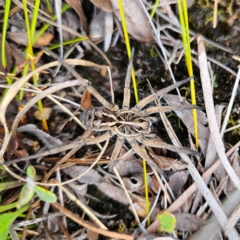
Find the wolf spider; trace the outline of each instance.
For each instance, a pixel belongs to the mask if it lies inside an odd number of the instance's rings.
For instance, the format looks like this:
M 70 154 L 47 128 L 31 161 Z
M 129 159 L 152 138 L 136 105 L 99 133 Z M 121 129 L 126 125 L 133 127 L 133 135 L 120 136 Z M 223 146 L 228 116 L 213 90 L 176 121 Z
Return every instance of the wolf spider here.
M 139 155 L 142 159 L 146 160 L 149 165 L 162 173 L 162 170 L 156 165 L 147 152 L 142 149 L 145 147 L 163 148 L 171 151 L 197 155 L 200 154 L 187 148 L 182 148 L 171 145 L 164 142 L 157 136 L 151 132 L 153 123 L 157 121 L 157 117 L 150 116 L 160 112 L 165 112 L 175 110 L 183 110 L 197 108 L 193 105 L 185 106 L 160 106 L 148 107 L 147 105 L 156 100 L 161 96 L 178 87 L 188 82 L 191 78 L 180 81 L 155 93 L 154 93 L 137 103 L 134 107 L 130 108 L 130 74 L 132 67 L 132 60 L 131 58 L 128 68 L 125 84 L 122 108 L 121 109 L 114 103 L 108 102 L 97 90 L 93 88 L 89 82 L 81 78 L 81 77 L 72 67 L 62 60 L 61 62 L 75 77 L 82 80 L 82 85 L 104 106 L 100 107 L 91 107 L 83 111 L 79 118 L 86 128 L 86 129 L 98 132 L 100 134 L 94 138 L 88 138 L 79 142 L 79 144 L 87 145 L 91 145 L 103 142 L 115 136 L 117 137 L 115 145 L 110 159 L 110 163 L 115 161 L 118 157 L 121 149 L 125 141 L 127 141 L 137 155 Z
M 143 151 L 143 147 L 148 146 L 146 147 L 163 148 L 176 152 L 180 152 L 188 154 L 198 154 L 198 153 L 186 148 L 182 148 L 171 145 L 164 142 L 157 136 L 151 132 L 152 130 L 152 124 L 157 121 L 157 117 L 150 116 L 160 112 L 165 112 L 175 110 L 182 110 L 191 109 L 196 107 L 192 105 L 186 106 L 161 106 L 147 107 L 147 105 L 164 94 L 189 81 L 189 79 L 181 81 L 159 91 L 145 98 L 131 108 L 129 107 L 130 103 L 130 88 L 129 90 L 130 81 L 126 77 L 124 91 L 123 104 L 121 110 L 117 105 L 105 104 L 102 102 L 104 107 L 91 107 L 83 111 L 83 112 L 80 116 L 80 120 L 87 129 L 94 131 L 99 132 L 101 136 L 98 136 L 93 139 L 87 139 L 86 144 L 89 145 L 102 142 L 112 137 L 116 136 L 116 141 L 110 160 L 109 166 L 110 170 L 114 162 L 118 157 L 121 149 L 125 141 L 127 141 L 136 154 L 140 156 L 142 159 L 146 160 L 149 165 L 162 173 L 161 169 L 156 165 L 146 151 Z M 95 93 L 91 92 L 94 96 Z

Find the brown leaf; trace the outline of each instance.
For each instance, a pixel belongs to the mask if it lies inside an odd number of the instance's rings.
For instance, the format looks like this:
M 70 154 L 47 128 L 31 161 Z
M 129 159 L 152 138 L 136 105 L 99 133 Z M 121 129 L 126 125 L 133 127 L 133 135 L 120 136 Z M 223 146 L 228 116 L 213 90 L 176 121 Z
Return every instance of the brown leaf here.
M 123 4 L 125 16 L 127 24 L 127 28 L 130 35 L 137 40 L 141 42 L 148 42 L 153 41 L 154 37 L 153 38 L 152 30 L 148 22 L 147 18 L 140 5 L 138 1 L 139 0 L 133 0 L 129 1 L 127 0 L 123 0 Z M 119 11 L 118 0 L 111 0 L 114 9 L 114 13 L 117 17 L 120 22 L 121 20 L 120 13 Z
M 153 159 L 156 164 L 162 169 L 166 171 L 172 170 L 177 171 L 182 170 L 187 168 L 187 164 L 180 162 L 179 160 L 170 158 L 157 155 L 156 155 L 150 147 L 148 147 L 149 153 Z
M 83 110 L 85 110 L 93 106 L 92 104 L 91 97 L 91 93 L 86 90 L 86 89 L 85 87 L 82 98 L 81 99 L 81 106 Z
M 21 45 L 27 46 L 28 45 L 28 41 L 27 32 L 8 32 L 6 36 L 15 42 Z M 52 39 L 53 39 L 54 35 L 46 32 L 47 33 L 43 33 L 39 39 L 37 40 L 33 46 L 33 47 L 38 48 L 45 46 L 48 46 Z
M 18 140 L 16 136 L 13 136 L 10 141 L 9 143 L 9 147 L 7 153 L 7 159 L 10 159 L 13 153 L 17 150 L 18 146 Z
M 52 108 L 43 108 L 43 112 L 37 111 L 35 111 L 33 115 L 36 119 L 41 120 L 44 118 L 47 120 L 48 120 L 51 114 L 52 110 Z
M 174 173 L 169 177 L 169 185 L 176 198 L 181 195 L 183 187 L 185 184 L 188 178 L 188 174 L 187 171 L 178 171 Z
M 106 12 L 113 12 L 114 10 L 112 5 L 111 0 L 90 0 L 94 5 Z
M 7 66 L 6 65 L 7 69 L 4 69 L 2 62 L 2 57 L 0 57 L 0 72 L 3 72 L 4 74 L 5 70 L 10 71 L 10 70 L 12 66 L 12 56 L 13 52 L 9 45 L 7 41 L 6 42 L 6 50 Z M 0 80 L 4 80 L 5 78 L 5 76 L 4 75 L 0 75 Z M 2 36 L 0 33 L 0 44 L 2 47 Z
M 87 229 L 87 239 L 96 240 L 100 239 L 99 238 L 99 234 L 89 229 Z
M 75 0 L 66 0 L 66 2 L 70 4 L 73 9 L 75 10 L 79 17 L 81 25 L 83 29 L 87 34 L 88 31 L 88 25 L 87 20 L 83 11 L 82 7 L 82 3 L 81 2 L 83 1 Z
M 197 231 L 200 227 L 204 225 L 204 220 L 203 220 L 197 216 L 192 214 L 186 213 L 175 213 L 174 215 L 177 220 L 176 229 L 180 231 Z

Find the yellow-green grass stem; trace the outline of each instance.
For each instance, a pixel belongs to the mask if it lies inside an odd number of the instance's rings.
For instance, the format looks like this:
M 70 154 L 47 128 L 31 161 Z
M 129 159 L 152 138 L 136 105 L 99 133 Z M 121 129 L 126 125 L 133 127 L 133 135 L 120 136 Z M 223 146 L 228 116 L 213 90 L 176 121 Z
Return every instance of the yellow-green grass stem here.
M 151 19 L 154 15 L 156 11 L 159 4 L 160 0 L 156 0 L 152 9 L 151 14 L 150 12 L 150 17 Z
M 34 36 L 35 30 L 35 26 L 37 19 L 40 2 L 38 0 L 35 2 L 34 15 L 33 15 L 35 19 L 33 19 L 32 27 L 34 27 L 34 29 L 31 29 L 30 26 L 27 8 L 27 4 L 26 0 L 23 0 L 23 8 L 25 20 L 26 27 L 28 39 L 28 45 L 26 55 L 26 60 L 28 60 L 30 59 L 32 71 L 36 69 L 34 60 L 33 58 L 34 56 L 32 44 Z M 42 114 L 42 125 L 45 130 L 48 131 L 48 128 L 46 119 L 44 115 L 44 110 L 43 105 L 41 100 L 37 102 L 39 112 Z M 33 82 L 36 87 L 38 84 L 38 77 L 39 76 L 35 75 L 33 77 Z M 23 76 L 27 74 L 28 70 L 29 64 L 26 64 L 24 67 L 23 72 Z M 20 91 L 19 96 L 20 102 L 22 98 L 23 100 L 23 91 Z
M 188 18 L 188 14 L 186 0 L 178 0 L 178 8 L 180 21 L 182 32 L 182 39 L 184 47 L 184 51 L 186 62 L 187 69 L 188 71 L 189 77 L 193 77 L 193 71 L 191 55 L 190 42 L 189 31 Z M 192 109 L 193 118 L 194 130 L 196 146 L 198 147 L 198 134 L 197 117 L 197 113 L 196 109 Z M 193 105 L 196 105 L 196 101 L 195 84 L 193 79 L 191 79 L 190 82 L 191 96 L 191 100 Z
M 53 11 L 52 10 L 51 4 L 50 4 L 49 0 L 46 0 L 46 3 L 49 15 L 50 13 L 51 15 Z
M 38 13 L 40 4 L 40 0 L 35 0 L 35 4 L 32 18 L 31 26 L 30 30 L 31 38 L 31 42 L 33 42 L 34 38 L 35 31 L 37 23 L 38 17 Z
M 2 33 L 2 38 L 1 55 L 3 68 L 4 68 L 6 72 L 7 69 L 7 64 L 6 47 L 6 36 L 8 24 L 9 15 L 11 3 L 11 0 L 6 0 L 4 13 L 4 17 Z M 12 82 L 11 78 L 7 77 L 6 76 L 6 80 L 8 84 L 12 84 Z M 4 97 L 7 91 L 8 90 L 5 90 L 3 96 Z
M 118 0 L 118 5 L 119 7 L 122 24 L 123 31 L 126 45 L 127 53 L 130 60 L 131 57 L 131 50 L 129 38 L 128 34 L 126 21 L 124 11 L 122 0 Z M 146 209 L 146 213 L 148 214 L 150 210 L 150 207 L 148 195 L 148 186 L 147 175 L 146 162 L 143 158 L 143 173 L 144 177 L 145 195 Z M 136 81 L 134 68 L 132 68 L 132 78 L 134 93 L 136 103 L 140 102 L 139 101 L 137 86 L 137 82 Z M 150 226 L 150 219 L 148 219 L 148 223 Z M 145 151 L 145 149 L 142 149 L 142 151 Z
M 86 36 L 86 37 L 71 39 L 63 42 L 63 46 L 69 45 L 75 43 L 83 41 L 90 39 Z M 60 44 L 56 44 L 54 45 L 51 46 L 47 48 L 50 50 L 53 50 L 60 47 Z

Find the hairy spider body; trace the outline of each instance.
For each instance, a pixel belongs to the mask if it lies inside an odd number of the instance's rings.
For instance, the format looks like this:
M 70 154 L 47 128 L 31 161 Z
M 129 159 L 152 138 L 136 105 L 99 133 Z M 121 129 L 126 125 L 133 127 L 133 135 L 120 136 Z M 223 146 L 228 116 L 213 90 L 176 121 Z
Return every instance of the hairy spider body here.
M 114 106 L 114 110 L 104 107 L 92 107 L 87 109 L 80 115 L 80 119 L 87 129 L 98 132 L 105 132 L 94 139 L 86 139 L 85 144 L 89 145 L 102 142 L 111 137 L 117 136 L 117 138 L 115 146 L 111 156 L 111 163 L 117 159 L 125 140 L 126 140 L 133 149 L 140 157 L 144 159 L 153 167 L 162 173 L 162 172 L 143 148 L 147 146 L 158 148 L 164 148 L 176 152 L 180 152 L 188 154 L 199 154 L 187 148 L 181 148 L 162 142 L 159 137 L 152 133 L 152 124 L 157 121 L 157 118 L 151 115 L 161 112 L 165 112 L 175 110 L 183 110 L 195 108 L 197 107 L 192 105 L 186 106 L 167 106 L 145 107 L 151 102 L 155 100 L 162 95 L 187 82 L 189 79 L 179 82 L 161 90 L 140 101 L 137 105 L 130 109 L 129 110 L 130 95 L 129 97 L 130 92 L 128 88 L 125 88 L 124 95 L 123 106 L 122 110 Z

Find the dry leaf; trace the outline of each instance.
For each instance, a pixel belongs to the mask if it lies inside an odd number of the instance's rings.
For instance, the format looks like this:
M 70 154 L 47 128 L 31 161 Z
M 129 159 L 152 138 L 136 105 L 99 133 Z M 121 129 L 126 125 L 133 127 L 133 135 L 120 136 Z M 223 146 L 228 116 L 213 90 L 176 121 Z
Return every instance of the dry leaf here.
M 104 179 L 96 170 L 92 169 L 91 168 L 88 172 L 78 179 L 79 182 L 84 183 L 96 185 L 100 184 L 99 183 L 104 181 Z M 87 170 L 90 167 L 77 165 L 73 166 L 71 166 L 67 168 L 63 169 L 63 173 L 64 172 L 70 176 L 71 178 L 75 178 Z
M 91 184 L 97 186 L 99 190 L 109 197 L 125 205 L 128 205 L 128 201 L 123 190 L 120 188 L 115 186 L 111 183 L 107 182 L 104 182 L 104 178 L 95 170 L 91 169 L 85 174 L 77 180 L 82 183 Z M 87 170 L 90 167 L 84 166 L 79 166 L 74 165 L 76 166 L 71 166 L 67 168 L 63 169 L 63 171 L 71 177 L 74 178 L 78 176 Z
M 108 196 L 116 201 L 120 202 L 121 204 L 128 205 L 129 203 L 126 197 L 124 192 L 121 188 L 117 187 L 112 184 L 107 182 L 104 182 L 97 185 L 98 189 Z
M 184 186 L 187 180 L 189 175 L 187 171 L 178 171 L 174 173 L 169 177 L 169 185 L 171 189 L 174 194 L 175 198 L 179 197 L 182 193 L 183 186 Z
M 55 148 L 61 146 L 62 146 L 62 142 L 58 139 L 53 137 L 41 130 L 37 128 L 37 126 L 33 124 L 27 124 L 29 125 L 22 126 L 17 129 L 17 131 L 21 133 L 24 132 L 29 133 L 35 136 L 49 149 Z
M 195 215 L 187 213 L 174 213 L 174 215 L 177 220 L 176 229 L 180 231 L 196 231 L 201 227 L 203 226 L 205 222 L 202 219 Z
M 127 0 L 123 0 L 123 4 L 127 27 L 129 33 L 132 37 L 141 42 L 148 42 L 153 41 L 154 37 L 153 36 L 152 30 L 148 22 L 147 18 L 140 5 L 138 1 L 139 0 L 133 0 L 129 1 Z M 120 22 L 121 20 L 119 9 L 118 0 L 111 0 L 114 9 L 114 13 L 118 19 Z
M 94 41 L 96 41 L 102 38 L 103 38 L 104 42 L 104 51 L 107 51 L 111 43 L 112 36 L 113 30 L 113 14 L 111 13 L 105 12 L 101 10 L 99 10 L 97 14 L 94 17 L 90 25 L 90 38 Z
M 131 159 L 128 158 L 129 160 L 124 159 L 118 160 L 114 163 L 115 168 L 118 170 L 119 174 L 121 177 L 128 176 L 132 176 L 134 174 L 138 173 L 142 173 L 143 171 L 141 163 L 137 160 L 136 160 L 134 156 L 131 156 Z
M 173 171 L 177 171 L 182 170 L 187 168 L 187 164 L 180 162 L 179 160 L 170 158 L 157 155 L 156 155 L 150 147 L 148 147 L 149 153 L 150 155 L 153 159 L 156 164 L 162 169 L 166 171 L 173 170 Z
M 91 93 L 86 90 L 86 89 L 85 87 L 82 98 L 81 99 L 81 107 L 84 111 L 85 110 L 93 106 L 92 104 L 91 97 Z
M 18 140 L 16 136 L 13 136 L 9 142 L 9 147 L 7 153 L 7 159 L 10 159 L 13 153 L 17 150 L 18 146 Z
M 112 5 L 111 0 L 90 0 L 94 5 L 106 12 L 113 12 L 114 10 Z
M 27 33 L 25 32 L 8 32 L 6 36 L 15 42 L 21 45 L 27 46 L 28 44 L 28 40 Z M 41 36 L 35 43 L 33 46 L 33 47 L 38 48 L 45 46 L 48 46 L 52 39 L 53 39 L 54 35 L 50 33 L 46 32 L 41 35 Z
M 83 11 L 82 6 L 82 1 L 76 0 L 66 0 L 66 2 L 70 4 L 73 9 L 75 10 L 79 17 L 82 28 L 85 32 L 86 34 L 88 31 L 88 25 L 87 20 Z
M 36 119 L 41 120 L 44 118 L 47 120 L 48 120 L 52 111 L 52 108 L 43 108 L 43 112 L 37 111 L 34 112 L 33 115 Z
M 75 12 L 70 11 L 66 11 L 68 12 L 63 13 L 62 18 L 62 24 L 77 32 L 77 31 L 79 28 L 79 20 L 76 15 Z M 66 41 L 72 39 L 76 37 L 75 35 L 70 33 L 66 31 L 63 31 L 63 40 Z M 58 77 L 57 75 L 56 77 Z
M 10 46 L 6 40 L 6 50 L 7 66 L 6 65 L 7 69 L 5 69 L 3 68 L 2 61 L 2 56 L 0 59 L 0 72 L 4 73 L 7 70 L 7 72 L 8 70 L 9 72 L 12 67 L 12 56 L 13 52 Z M 4 80 L 5 78 L 5 76 L 4 75 L 0 75 L 0 80 Z M 2 47 L 2 36 L 0 33 L 0 43 Z
M 88 229 L 87 230 L 87 239 L 96 240 L 100 239 L 99 238 L 99 234 L 95 232 Z

